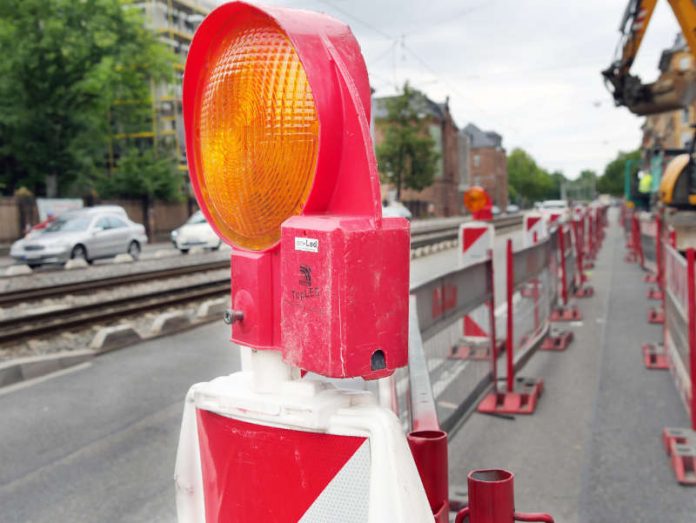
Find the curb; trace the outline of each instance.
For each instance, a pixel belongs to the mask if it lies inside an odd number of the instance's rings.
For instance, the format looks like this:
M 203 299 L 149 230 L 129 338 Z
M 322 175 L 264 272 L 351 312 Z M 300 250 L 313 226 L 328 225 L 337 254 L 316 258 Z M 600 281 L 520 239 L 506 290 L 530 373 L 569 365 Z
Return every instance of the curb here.
M 80 350 L 78 351 L 70 351 L 40 356 L 22 358 L 3 363 L 0 363 L 0 390 L 4 387 L 52 373 L 63 370 L 90 360 L 96 355 L 92 350 Z
M 163 313 L 154 320 L 148 336 L 142 336 L 129 324 L 106 327 L 98 331 L 90 344 L 92 348 L 16 359 L 0 363 L 0 394 L 5 387 L 67 369 L 108 353 L 141 343 L 188 330 L 222 318 L 223 313 L 227 306 L 227 298 L 209 300 L 202 303 L 192 318 L 182 312 Z M 160 330 L 156 331 L 158 325 Z

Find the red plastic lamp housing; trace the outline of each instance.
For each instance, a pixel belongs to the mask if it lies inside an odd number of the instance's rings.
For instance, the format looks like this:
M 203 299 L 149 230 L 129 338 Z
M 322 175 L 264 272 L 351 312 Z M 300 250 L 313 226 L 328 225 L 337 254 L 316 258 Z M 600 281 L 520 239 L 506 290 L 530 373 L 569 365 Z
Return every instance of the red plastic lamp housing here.
M 233 325 L 231 340 L 254 348 L 280 350 L 286 361 L 303 369 L 334 377 L 380 377 L 407 363 L 409 241 L 408 222 L 399 218 L 382 219 L 379 180 L 369 131 L 370 91 L 365 63 L 350 28 L 327 15 L 280 8 L 261 8 L 237 1 L 216 8 L 202 23 L 190 46 L 184 77 L 184 115 L 189 169 L 193 188 L 203 213 L 219 235 L 232 246 L 232 304 L 244 318 Z

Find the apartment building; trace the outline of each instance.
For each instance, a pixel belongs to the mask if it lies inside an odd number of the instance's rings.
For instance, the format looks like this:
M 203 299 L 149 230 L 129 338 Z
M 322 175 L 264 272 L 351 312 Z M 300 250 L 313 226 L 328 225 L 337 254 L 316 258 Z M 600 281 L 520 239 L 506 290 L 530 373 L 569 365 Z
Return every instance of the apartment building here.
M 115 164 L 119 139 L 132 139 L 153 140 L 157 146 L 164 145 L 175 150 L 178 161 L 178 169 L 184 173 L 188 172 L 187 168 L 182 110 L 182 83 L 185 61 L 194 33 L 204 18 L 216 5 L 212 0 L 143 0 L 133 5 L 142 11 L 146 27 L 155 32 L 160 41 L 169 47 L 179 59 L 175 65 L 176 74 L 173 84 L 152 85 L 152 117 L 147 127 L 113 135 L 110 151 L 110 165 Z

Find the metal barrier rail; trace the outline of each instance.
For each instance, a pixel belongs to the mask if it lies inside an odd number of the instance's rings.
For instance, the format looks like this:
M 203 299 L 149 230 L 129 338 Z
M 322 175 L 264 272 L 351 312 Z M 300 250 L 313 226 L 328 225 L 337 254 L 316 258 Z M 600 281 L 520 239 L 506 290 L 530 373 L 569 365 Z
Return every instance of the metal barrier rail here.
M 494 286 L 493 260 L 490 254 L 484 260 L 452 271 L 420 285 L 411 290 L 412 315 L 409 330 L 409 384 L 411 388 L 407 396 L 412 410 L 408 413 L 401 412 L 402 418 L 410 418 L 414 430 L 422 430 L 424 426 L 433 429 L 433 418 L 446 431 L 451 431 L 464 413 L 470 409 L 481 394 L 495 380 L 495 369 L 492 363 L 498 357 L 495 345 Z M 490 339 L 491 343 L 480 353 L 473 351 L 466 355 L 456 354 L 454 350 L 462 337 L 464 316 L 484 307 L 488 311 Z M 403 386 L 397 386 L 400 399 L 407 392 Z M 424 399 L 430 394 L 439 401 Z M 428 382 L 422 377 L 425 373 L 428 377 Z M 400 377 L 399 383 L 403 383 L 404 377 Z

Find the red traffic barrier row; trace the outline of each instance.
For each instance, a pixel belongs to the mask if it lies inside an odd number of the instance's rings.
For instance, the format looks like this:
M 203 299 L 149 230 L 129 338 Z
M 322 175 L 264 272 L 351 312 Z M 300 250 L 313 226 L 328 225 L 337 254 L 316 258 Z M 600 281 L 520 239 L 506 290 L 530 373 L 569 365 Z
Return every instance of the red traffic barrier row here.
M 594 260 L 603 240 L 607 214 L 601 207 L 574 214 L 570 221 L 550 223 L 550 229 L 534 215 L 525 220 L 526 245 L 516 250 L 508 239 L 505 254 L 505 312 L 496 318 L 495 290 L 497 265 L 493 261 L 494 231 L 490 225 L 476 222 L 463 225 L 460 231 L 460 268 L 426 282 L 412 289 L 409 365 L 408 374 L 397 372 L 394 385 L 386 388 L 397 392 L 384 403 L 393 405 L 400 418 L 412 428 L 408 438 L 436 520 L 446 522 L 447 507 L 456 508 L 459 504 L 447 499 L 446 435 L 458 422 L 462 415 L 475 407 L 480 413 L 533 414 L 544 388 L 543 380 L 518 376 L 518 372 L 538 349 L 562 351 L 573 341 L 572 331 L 556 329 L 553 322 L 579 320 L 582 316 L 570 298 L 591 296 L 584 260 Z M 547 514 L 519 514 L 512 511 L 512 474 L 503 470 L 474 471 L 469 474 L 469 505 L 459 512 L 457 521 L 468 517 L 474 522 L 553 521 Z M 498 366 L 501 362 L 507 370 L 503 379 L 498 379 Z M 477 407 L 476 401 L 488 390 Z M 482 513 L 492 514 L 486 520 Z
M 622 214 L 629 253 L 625 259 L 630 262 L 638 262 L 647 273 L 643 281 L 656 284 L 647 293 L 648 299 L 659 300 L 659 305 L 649 310 L 648 322 L 662 325 L 662 341 L 654 343 L 647 343 L 642 346 L 642 356 L 647 370 L 670 370 L 676 387 L 683 401 L 690 418 L 690 428 L 664 428 L 662 435 L 662 441 L 677 480 L 682 485 L 696 485 L 696 397 L 693 392 L 693 385 L 696 374 L 696 254 L 692 248 L 682 252 L 677 250 L 675 232 L 664 224 L 661 214 L 639 213 L 627 208 Z

